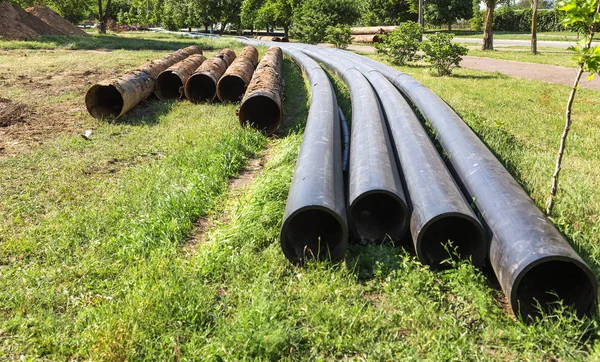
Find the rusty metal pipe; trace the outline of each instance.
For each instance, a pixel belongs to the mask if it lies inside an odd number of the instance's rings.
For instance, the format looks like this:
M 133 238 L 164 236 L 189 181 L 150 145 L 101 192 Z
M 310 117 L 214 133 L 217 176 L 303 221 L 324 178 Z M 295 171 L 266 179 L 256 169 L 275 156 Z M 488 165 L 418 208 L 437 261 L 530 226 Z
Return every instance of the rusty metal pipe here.
M 352 38 L 352 42 L 357 43 L 378 43 L 382 42 L 381 36 L 378 34 L 371 34 L 369 35 L 353 35 Z
M 258 63 L 258 52 L 256 48 L 252 46 L 246 46 L 231 64 L 225 73 L 217 83 L 217 97 L 223 102 L 239 102 L 243 97 L 247 87 L 251 80 L 256 67 Z
M 183 97 L 183 88 L 191 74 L 199 67 L 203 64 L 206 59 L 202 54 L 195 54 L 179 62 L 160 73 L 156 81 L 155 94 L 160 100 L 177 99 Z
M 354 27 L 351 29 L 352 35 L 364 35 L 379 34 L 383 34 L 388 33 L 393 31 L 398 27 L 396 26 L 375 26 L 373 27 Z
M 101 82 L 94 85 L 89 89 L 85 97 L 86 107 L 91 116 L 98 119 L 107 118 L 118 118 L 134 107 L 153 93 L 155 85 L 156 79 L 160 73 L 174 64 L 184 59 L 193 54 L 202 54 L 202 50 L 196 46 L 190 46 L 148 63 L 119 77 Z
M 223 49 L 213 57 L 203 63 L 189 78 L 185 84 L 184 90 L 186 98 L 193 103 L 197 103 L 205 101 L 211 102 L 215 100 L 217 96 L 217 84 L 219 80 L 237 56 L 232 49 Z
M 248 87 L 243 99 L 238 113 L 240 124 L 244 125 L 248 124 L 255 128 L 262 130 L 268 135 L 273 134 L 279 127 L 283 118 L 282 103 L 282 86 L 281 73 L 283 58 L 283 53 L 280 47 L 271 47 L 267 51 L 257 68 Z

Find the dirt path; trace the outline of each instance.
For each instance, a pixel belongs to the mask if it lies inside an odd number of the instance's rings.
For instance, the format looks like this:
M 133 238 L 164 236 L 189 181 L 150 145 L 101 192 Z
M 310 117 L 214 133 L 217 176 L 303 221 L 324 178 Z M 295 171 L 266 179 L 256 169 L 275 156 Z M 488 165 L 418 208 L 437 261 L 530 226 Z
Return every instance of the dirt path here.
M 552 65 L 529 63 L 489 58 L 469 56 L 464 56 L 460 67 L 490 72 L 498 72 L 510 76 L 527 79 L 561 84 L 565 85 L 572 86 L 574 80 L 577 72 L 577 68 L 570 68 Z M 588 73 L 585 73 L 580 84 L 581 88 L 600 90 L 600 77 L 596 77 L 591 81 L 586 80 Z M 349 50 L 365 53 L 374 53 L 374 47 L 366 45 L 353 45 L 348 46 Z

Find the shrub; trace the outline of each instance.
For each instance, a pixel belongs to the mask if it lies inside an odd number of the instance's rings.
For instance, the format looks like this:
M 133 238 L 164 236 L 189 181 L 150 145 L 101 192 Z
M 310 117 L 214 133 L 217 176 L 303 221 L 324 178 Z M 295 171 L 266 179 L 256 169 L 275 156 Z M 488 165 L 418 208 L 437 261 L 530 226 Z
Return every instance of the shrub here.
M 324 40 L 326 36 L 326 30 L 328 26 L 332 26 L 336 24 L 354 24 L 360 17 L 360 9 L 357 2 L 352 0 L 303 0 L 299 6 L 295 8 L 293 18 L 294 28 L 293 26 L 291 35 L 306 43 L 318 43 Z
M 341 49 L 347 48 L 348 44 L 352 43 L 352 34 L 351 27 L 346 25 L 346 26 L 337 24 L 337 26 L 331 26 L 327 27 L 326 32 L 326 40 L 331 43 L 337 48 L 343 48 Z
M 425 54 L 425 59 L 432 64 L 439 76 L 450 75 L 452 72 L 453 68 L 458 67 L 463 55 L 466 55 L 468 51 L 467 48 L 458 44 L 452 43 L 452 40 L 455 34 L 441 33 L 435 33 L 434 35 L 430 35 L 427 41 L 424 41 L 421 45 L 421 49 Z
M 422 29 L 419 24 L 411 21 L 407 21 L 399 25 L 393 32 L 381 36 L 382 42 L 380 43 L 375 43 L 375 48 L 378 53 L 386 55 L 394 64 L 403 65 L 407 62 L 417 60 L 421 58 L 416 54 L 419 49 L 419 45 L 421 41 L 422 33 Z

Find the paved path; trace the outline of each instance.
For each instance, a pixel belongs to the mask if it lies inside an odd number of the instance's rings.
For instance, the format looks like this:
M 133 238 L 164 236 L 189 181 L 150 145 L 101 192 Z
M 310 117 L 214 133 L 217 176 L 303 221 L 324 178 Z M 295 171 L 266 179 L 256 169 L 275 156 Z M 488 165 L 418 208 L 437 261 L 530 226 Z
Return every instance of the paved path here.
M 520 62 L 482 57 L 464 56 L 461 63 L 461 67 L 491 72 L 498 72 L 503 74 L 520 78 L 542 81 L 561 84 L 572 86 L 574 80 L 578 69 L 551 65 Z M 585 73 L 580 83 L 580 87 L 589 89 L 600 90 L 600 76 L 596 76 L 592 81 L 587 81 Z M 347 49 L 364 53 L 374 53 L 374 47 L 367 45 L 350 44 Z
M 578 70 L 575 68 L 570 68 L 552 65 L 527 63 L 489 58 L 468 56 L 464 56 L 461 63 L 461 67 L 491 72 L 497 72 L 511 76 L 528 79 L 562 84 L 572 86 Z M 587 81 L 585 72 L 580 83 L 581 88 L 600 90 L 600 77 L 596 77 L 591 81 Z

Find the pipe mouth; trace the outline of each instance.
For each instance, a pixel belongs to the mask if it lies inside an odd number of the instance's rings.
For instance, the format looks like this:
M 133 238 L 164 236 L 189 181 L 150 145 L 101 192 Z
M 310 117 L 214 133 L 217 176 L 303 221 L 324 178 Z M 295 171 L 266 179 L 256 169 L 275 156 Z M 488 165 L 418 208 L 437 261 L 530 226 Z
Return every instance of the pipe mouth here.
M 246 90 L 247 85 L 242 78 L 233 75 L 229 75 L 221 78 L 218 84 L 218 88 L 217 93 L 220 100 L 225 103 L 229 102 L 233 103 L 240 102 Z
M 117 118 L 121 113 L 124 105 L 124 101 L 122 95 L 114 85 L 102 85 L 96 84 L 89 89 L 85 97 L 86 107 L 91 116 L 97 119 L 110 118 Z
M 354 231 L 359 239 L 371 242 L 383 242 L 387 236 L 395 241 L 400 240 L 406 232 L 407 227 L 408 209 L 406 203 L 395 194 L 387 191 L 377 190 L 363 194 L 356 199 L 349 208 L 349 215 L 352 222 Z
M 181 80 L 178 75 L 171 71 L 163 71 L 158 77 L 156 82 L 156 86 L 155 93 L 158 98 L 162 100 L 177 99 L 181 97 L 180 89 L 183 85 Z
M 342 258 L 344 254 L 347 241 L 347 230 L 339 216 L 330 210 L 326 208 L 318 206 L 309 206 L 300 209 L 291 214 L 285 221 L 282 227 L 280 241 L 283 252 L 287 259 L 296 264 L 301 264 L 306 260 L 314 259 L 325 260 L 327 259 L 338 260 Z
M 562 301 L 563 306 L 573 306 L 579 317 L 593 314 L 597 306 L 597 292 L 595 276 L 585 266 L 571 259 L 565 258 L 550 257 L 537 261 L 521 272 L 513 285 L 511 299 L 511 305 L 514 313 L 521 316 L 525 319 L 531 320 L 540 315 L 540 309 L 545 312 L 551 312 L 557 301 Z
M 245 125 L 246 123 L 255 128 L 263 131 L 268 135 L 274 133 L 279 128 L 281 121 L 281 111 L 279 105 L 271 98 L 265 95 L 258 95 L 247 98 L 240 107 L 239 116 L 240 124 Z
M 217 87 L 213 79 L 209 75 L 198 73 L 189 78 L 185 85 L 185 95 L 188 100 L 193 103 L 205 102 L 209 101 L 213 101 L 216 96 L 216 91 Z
M 462 214 L 451 213 L 439 215 L 428 222 L 420 231 L 415 244 L 415 248 L 418 256 L 422 263 L 437 269 L 443 269 L 451 266 L 443 262 L 449 259 L 460 260 L 465 260 L 471 258 L 473 265 L 478 266 L 483 265 L 488 252 L 488 245 L 486 241 L 485 231 L 479 222 L 475 219 L 469 216 Z

